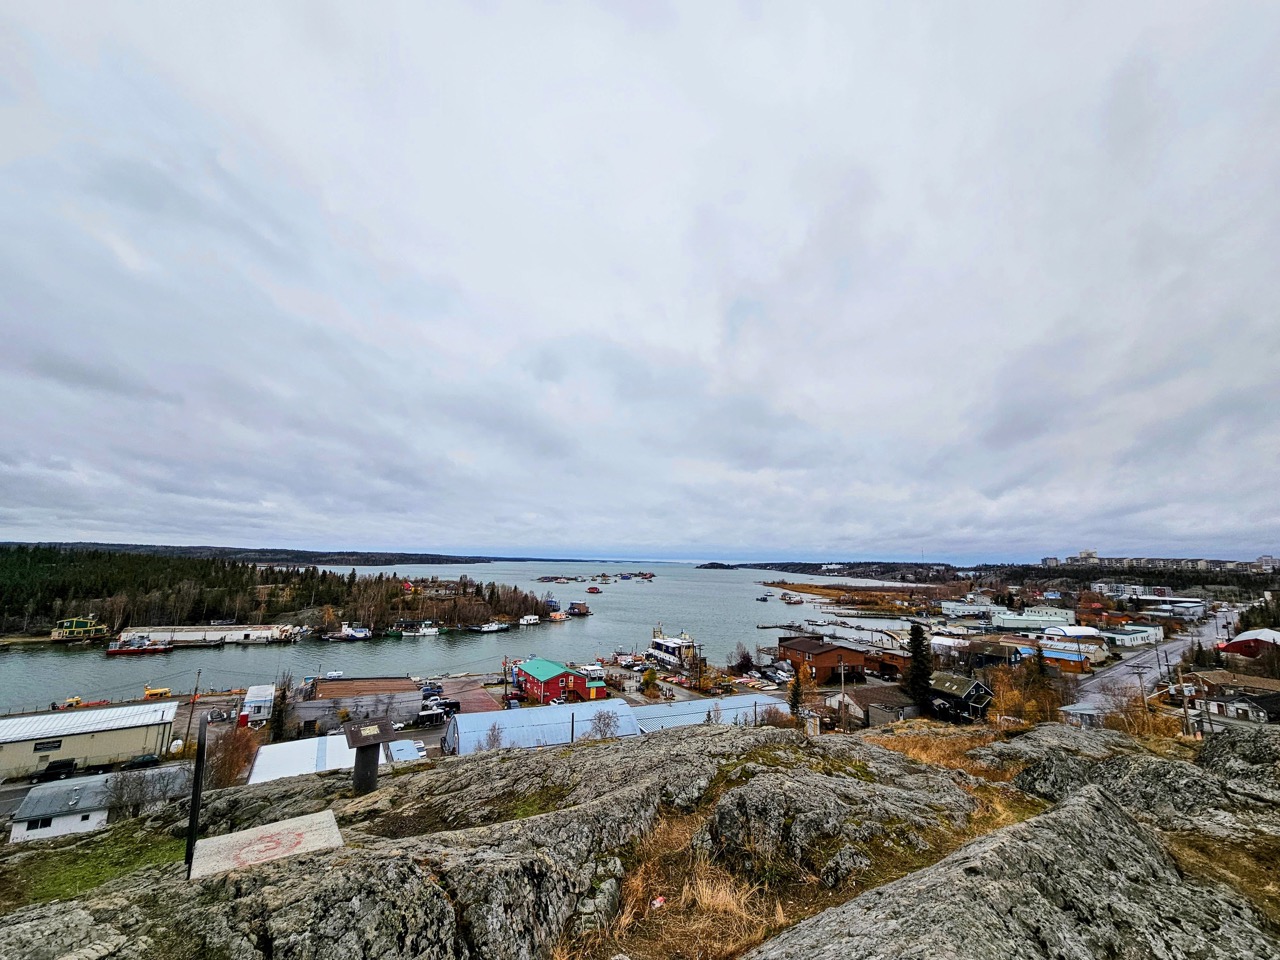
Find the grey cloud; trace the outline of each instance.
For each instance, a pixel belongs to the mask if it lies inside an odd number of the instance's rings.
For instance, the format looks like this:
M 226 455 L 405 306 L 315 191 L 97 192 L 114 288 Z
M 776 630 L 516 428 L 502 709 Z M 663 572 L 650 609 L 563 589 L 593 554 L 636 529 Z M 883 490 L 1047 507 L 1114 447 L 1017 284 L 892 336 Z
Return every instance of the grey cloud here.
M 0 152 L 0 405 L 0 538 L 145 540 L 692 555 L 1031 557 L 1081 548 L 1244 555 L 1280 550 L 1274 491 L 1280 292 L 1274 278 L 1280 138 L 1274 134 L 1280 65 L 1261 39 L 1280 29 L 1280 12 L 1233 5 L 997 12 L 879 11 L 821 1 L 799 16 L 782 4 L 727 11 L 696 5 L 523 8 L 317 8 L 243 11 L 164 6 L 141 12 L 32 6 L 0 15 L 2 109 L 23 132 L 21 153 Z

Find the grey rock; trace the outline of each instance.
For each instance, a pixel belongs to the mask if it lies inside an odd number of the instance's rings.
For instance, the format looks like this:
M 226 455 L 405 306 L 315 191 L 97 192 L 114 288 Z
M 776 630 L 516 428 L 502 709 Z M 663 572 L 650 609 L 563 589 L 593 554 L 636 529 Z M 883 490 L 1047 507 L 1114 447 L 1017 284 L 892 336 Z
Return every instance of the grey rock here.
M 1087 786 L 1046 814 L 990 834 L 935 864 L 796 925 L 748 954 L 747 960 L 887 960 L 951 958 L 970 960 L 1093 960 L 1101 957 L 1174 960 L 1270 960 L 1280 956 L 1280 942 L 1265 930 L 1265 920 L 1234 893 L 1217 886 L 1188 884 L 1164 851 L 1152 829 L 1137 822 L 1097 787 Z

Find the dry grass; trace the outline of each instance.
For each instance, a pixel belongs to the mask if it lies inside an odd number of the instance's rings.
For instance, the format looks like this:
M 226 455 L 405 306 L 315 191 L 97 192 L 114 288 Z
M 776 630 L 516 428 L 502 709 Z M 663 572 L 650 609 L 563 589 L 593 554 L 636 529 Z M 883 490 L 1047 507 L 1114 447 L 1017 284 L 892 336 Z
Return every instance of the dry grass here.
M 1196 833 L 1166 833 L 1163 838 L 1181 872 L 1220 881 L 1232 887 L 1264 915 L 1273 928 L 1280 929 L 1280 881 L 1275 873 L 1280 860 L 1280 838 L 1262 835 L 1228 841 Z
M 562 943 L 553 954 L 554 960 L 604 959 L 622 953 L 638 960 L 677 958 L 684 960 L 730 960 L 796 920 L 830 904 L 823 901 L 812 910 L 793 912 L 785 908 L 782 894 L 756 882 L 745 880 L 692 851 L 691 839 L 703 820 L 699 815 L 670 817 L 662 821 L 650 836 L 623 881 L 621 910 L 610 929 Z M 659 897 L 664 898 L 662 906 L 652 906 Z
M 887 734 L 866 735 L 867 742 L 904 754 L 919 762 L 960 770 L 989 781 L 1006 782 L 1012 779 L 1020 769 L 1016 764 L 1001 768 L 991 767 L 976 761 L 965 755 L 973 749 L 1006 739 L 1006 732 L 992 726 L 972 727 L 956 727 L 924 721 L 910 721 L 890 728 Z

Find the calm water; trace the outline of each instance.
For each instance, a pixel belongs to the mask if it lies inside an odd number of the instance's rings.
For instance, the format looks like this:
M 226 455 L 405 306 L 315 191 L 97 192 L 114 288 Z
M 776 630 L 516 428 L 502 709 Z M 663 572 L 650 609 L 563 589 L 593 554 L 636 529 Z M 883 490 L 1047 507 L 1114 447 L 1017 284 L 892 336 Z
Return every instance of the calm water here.
M 170 687 L 176 691 L 191 691 L 199 668 L 201 689 L 224 689 L 271 681 L 287 672 L 296 679 L 339 669 L 347 676 L 408 675 L 499 671 L 504 656 L 522 657 L 535 654 L 561 660 L 587 660 L 622 648 L 642 650 L 648 646 L 654 626 L 661 622 L 669 635 L 686 629 L 703 647 L 708 663 L 724 665 L 739 641 L 751 649 L 774 642 L 779 632 L 757 629 L 757 625 L 827 617 L 812 605 L 784 606 L 774 598 L 767 604 L 754 601 L 764 590 L 758 582 L 783 575 L 747 570 L 697 570 L 693 565 L 640 562 L 596 563 L 501 563 L 453 566 L 417 565 L 357 568 L 360 573 L 395 572 L 402 576 L 453 578 L 463 573 L 474 579 L 517 585 L 541 594 L 549 589 L 565 608 L 571 600 L 588 601 L 594 616 L 493 634 L 447 633 L 434 637 L 342 643 L 313 640 L 292 644 L 183 650 L 136 658 L 107 657 L 101 650 L 72 649 L 43 644 L 12 647 L 0 653 L 0 712 L 47 708 L 49 703 L 77 694 L 87 700 L 140 698 L 145 685 Z M 611 576 L 640 569 L 657 573 L 653 582 L 615 580 L 598 595 L 585 594 L 590 583 L 538 584 L 536 578 L 543 575 L 588 576 L 607 571 Z M 787 574 L 793 582 L 819 580 Z M 871 626 L 894 626 L 883 621 L 866 621 Z

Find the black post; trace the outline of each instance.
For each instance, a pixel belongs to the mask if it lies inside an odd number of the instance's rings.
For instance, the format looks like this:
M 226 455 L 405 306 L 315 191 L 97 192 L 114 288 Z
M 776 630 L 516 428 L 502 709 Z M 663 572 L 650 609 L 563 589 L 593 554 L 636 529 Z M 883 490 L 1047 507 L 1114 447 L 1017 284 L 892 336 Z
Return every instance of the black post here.
M 202 715 L 198 733 L 198 744 L 192 778 L 192 791 L 185 857 L 185 862 L 187 869 L 187 878 L 190 879 L 191 870 L 198 833 L 204 767 L 206 758 L 208 714 Z
M 357 747 L 353 775 L 353 790 L 356 796 L 363 795 L 376 789 L 378 776 L 379 754 L 382 748 L 381 743 L 373 743 Z

